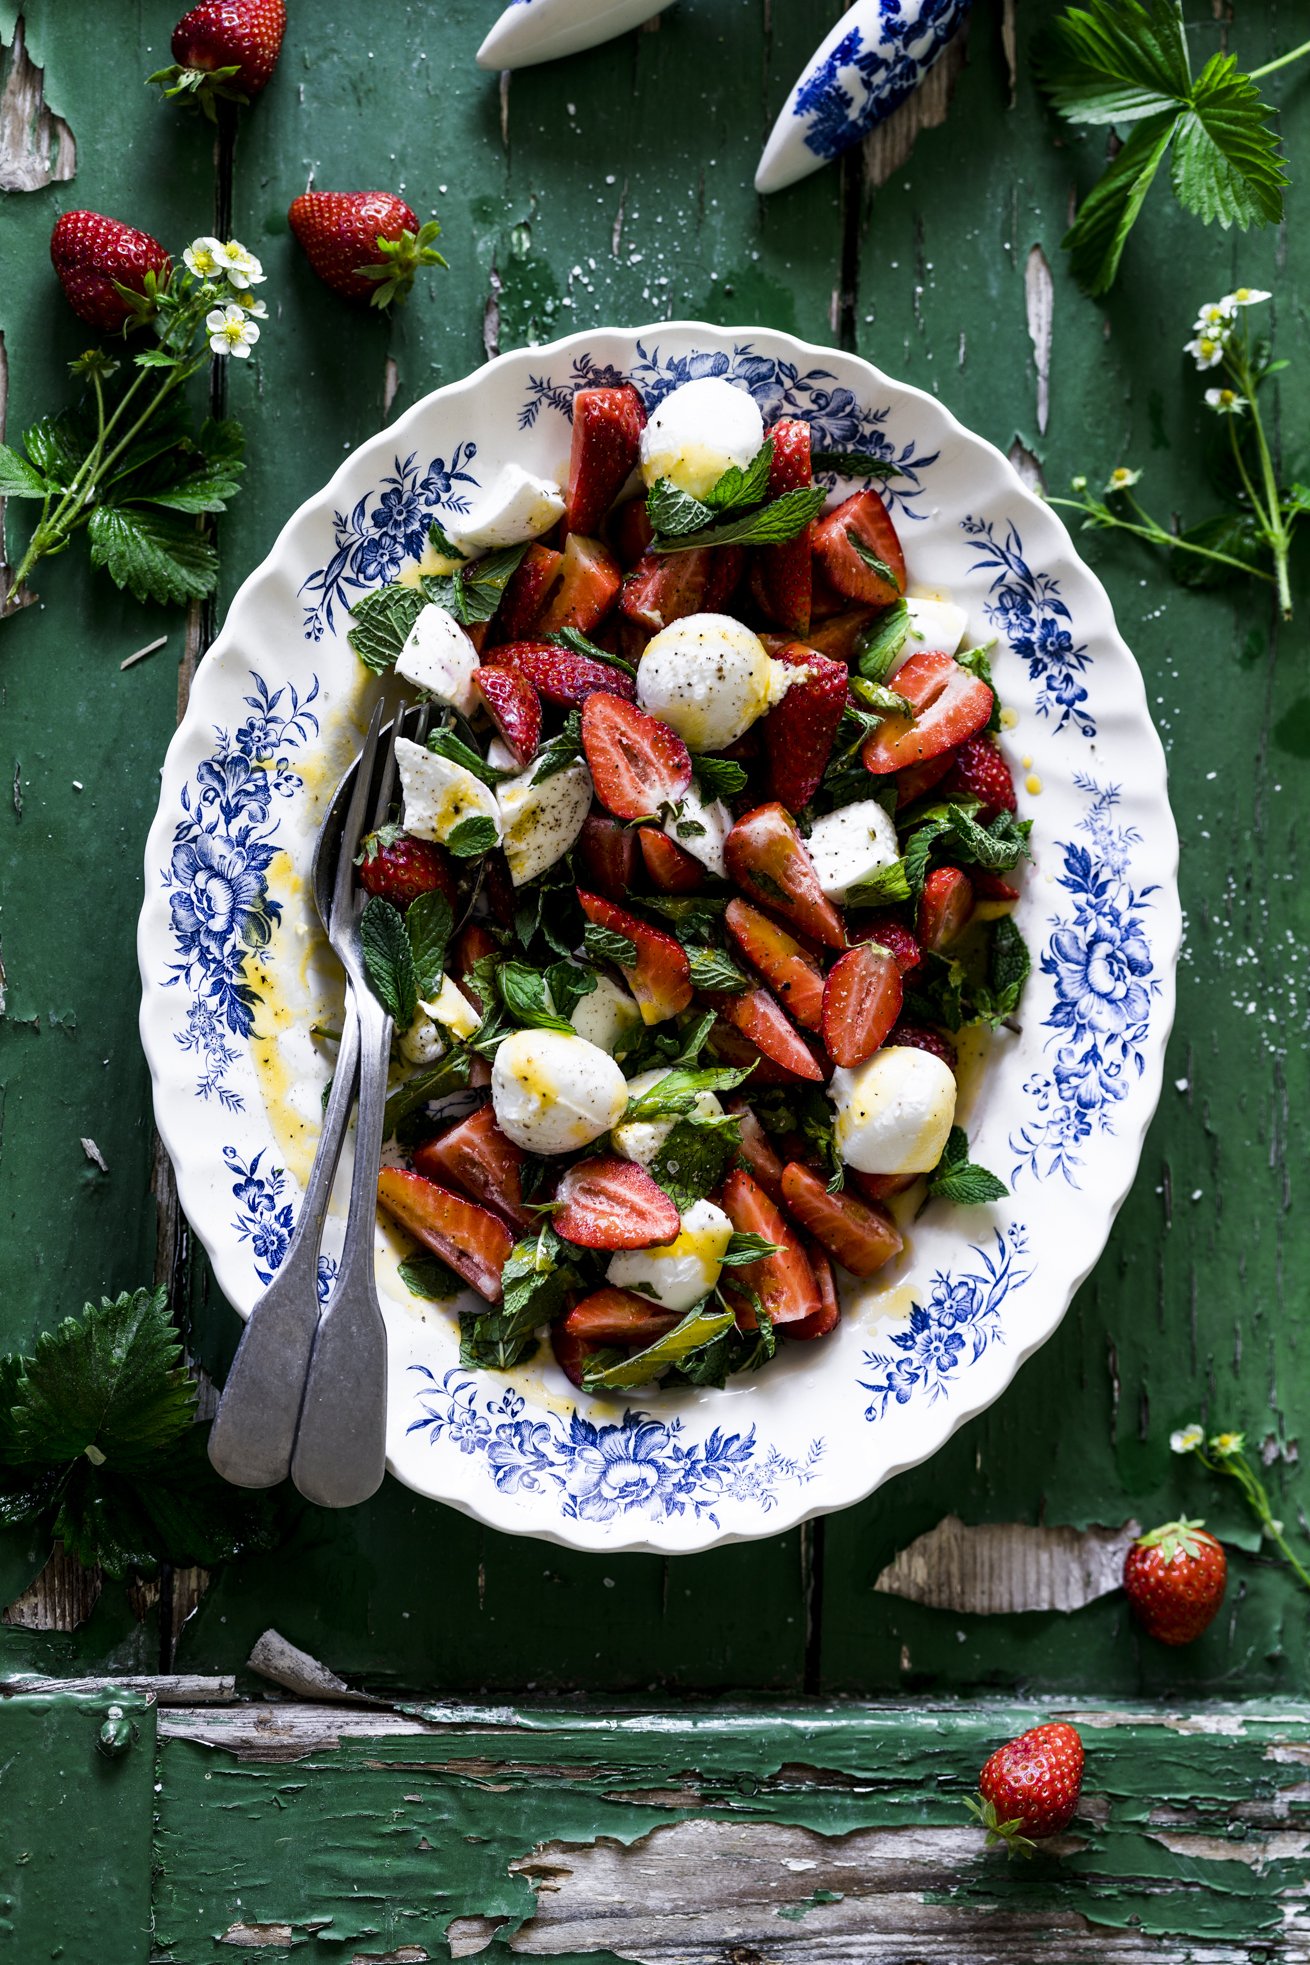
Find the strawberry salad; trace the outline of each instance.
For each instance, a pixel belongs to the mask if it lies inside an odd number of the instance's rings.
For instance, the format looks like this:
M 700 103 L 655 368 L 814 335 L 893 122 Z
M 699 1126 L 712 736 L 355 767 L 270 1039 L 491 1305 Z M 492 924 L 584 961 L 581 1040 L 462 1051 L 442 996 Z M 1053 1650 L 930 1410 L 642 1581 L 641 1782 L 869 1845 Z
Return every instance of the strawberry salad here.
M 1005 1194 L 956 1125 L 958 1033 L 1013 1017 L 1030 963 L 1009 908 L 1030 825 L 1019 817 L 986 650 L 965 646 L 966 614 L 945 593 L 912 588 L 874 456 L 813 450 L 810 425 L 786 418 L 767 430 L 749 392 L 708 377 L 676 388 L 649 414 L 631 386 L 579 389 L 565 487 L 507 463 L 468 513 L 435 526 L 419 566 L 356 603 L 350 641 L 368 668 L 394 673 L 432 707 L 427 742 L 398 741 L 401 808 L 360 855 L 368 975 L 398 1032 L 379 1205 L 416 1245 L 400 1272 L 414 1293 L 448 1303 L 470 1286 L 483 1307 L 460 1315 L 463 1363 L 507 1370 L 549 1346 L 568 1378 L 589 1392 L 686 1383 L 715 1386 L 837 1326 L 841 1277 L 870 1278 L 900 1252 L 905 1213 L 930 1200 L 973 1205 Z

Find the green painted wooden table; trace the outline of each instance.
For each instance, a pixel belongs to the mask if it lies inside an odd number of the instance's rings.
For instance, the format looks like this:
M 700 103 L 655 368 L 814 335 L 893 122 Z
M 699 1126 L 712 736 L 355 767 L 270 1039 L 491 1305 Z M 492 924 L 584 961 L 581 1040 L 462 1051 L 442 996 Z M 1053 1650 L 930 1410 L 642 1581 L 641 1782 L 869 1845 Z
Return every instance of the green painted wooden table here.
M 1260 1440 L 1282 1512 L 1301 1525 L 1295 1448 L 1310 1375 L 1302 1326 L 1310 1231 L 1299 1188 L 1306 1162 L 1306 901 L 1300 887 L 1310 736 L 1304 629 L 1277 630 L 1262 593 L 1185 594 L 1136 546 L 1091 540 L 1169 751 L 1188 929 L 1164 1101 L 1106 1255 L 1054 1338 L 994 1408 L 866 1505 L 788 1536 L 681 1560 L 589 1557 L 496 1536 L 389 1483 L 369 1506 L 336 1517 L 301 1509 L 276 1554 L 134 1590 L 73 1575 L 20 1534 L 0 1541 L 0 1671 L 94 1682 L 44 1718 L 0 1704 L 0 1803 L 7 1803 L 39 1726 L 80 1728 L 103 1680 L 159 1681 L 158 1795 L 124 1805 L 120 1901 L 138 1948 L 91 1951 L 79 1930 L 13 1920 L 51 1900 L 0 1877 L 3 1915 L 23 1957 L 208 1960 L 219 1938 L 309 1959 L 505 1956 L 673 1958 L 1310 1959 L 1304 1909 L 1310 1773 L 1308 1601 L 1260 1552 L 1232 1500 L 1168 1454 L 1169 1429 L 1195 1415 Z M 578 326 L 676 316 L 770 325 L 856 349 L 929 390 L 1051 488 L 1126 460 L 1142 467 L 1155 509 L 1203 512 L 1206 416 L 1182 348 L 1196 303 L 1240 282 L 1267 285 L 1283 353 L 1305 346 L 1310 247 L 1299 186 L 1281 232 L 1226 237 L 1152 197 L 1107 305 L 1079 297 L 1058 250 L 1073 196 L 1099 169 L 1101 139 L 1069 140 L 1032 86 L 1033 0 L 980 0 L 967 40 L 917 105 L 852 158 L 763 205 L 750 188 L 761 139 L 836 0 L 683 0 L 645 32 L 499 85 L 471 62 L 495 0 L 295 5 L 276 82 L 228 141 L 151 100 L 140 79 L 168 57 L 166 0 L 117 5 L 28 0 L 22 56 L 14 0 L 0 0 L 8 108 L 1 125 L 0 202 L 0 414 L 15 432 L 63 396 L 63 364 L 84 344 L 45 257 L 53 216 L 78 204 L 132 218 L 174 245 L 211 227 L 237 234 L 265 260 L 271 316 L 255 362 L 227 377 L 228 404 L 252 433 L 248 486 L 222 525 L 223 594 L 203 618 L 135 607 L 71 556 L 41 569 L 33 604 L 0 625 L 6 999 L 0 1026 L 0 1347 L 19 1348 L 89 1297 L 165 1277 L 204 1369 L 221 1377 L 236 1336 L 178 1217 L 155 1141 L 136 1023 L 134 928 L 158 767 L 194 667 L 235 587 L 346 451 L 411 401 L 497 351 Z M 394 185 L 441 217 L 449 260 L 393 323 L 348 311 L 319 289 L 286 232 L 285 206 L 308 182 Z M 1029 1713 L 1089 1706 L 1089 1798 L 1074 1845 L 1017 1881 L 978 1855 L 958 1802 L 988 1745 Z M 1116 1593 L 1058 1610 L 1124 1527 L 1184 1510 L 1205 1514 L 1236 1550 L 1226 1612 L 1201 1643 L 1176 1655 L 1142 1641 Z M 270 1626 L 387 1708 L 266 1705 L 245 1661 Z M 1254 65 L 1304 36 L 1305 0 L 1190 7 L 1195 50 L 1233 45 Z M 1310 153 L 1310 89 L 1296 68 L 1270 80 L 1295 170 Z M 1280 388 L 1279 445 L 1305 478 L 1310 395 L 1294 373 Z M 70 1888 L 83 1852 L 47 1796 L 19 1785 L 69 1859 Z M 515 1702 L 426 1721 L 420 1709 L 449 1697 Z M 153 1938 L 134 1896 L 154 1843 Z M 119 663 L 164 632 L 164 649 L 124 670 Z M 917 1561 L 897 1556 L 953 1516 Z M 628 1700 L 621 1724 L 594 1702 Z

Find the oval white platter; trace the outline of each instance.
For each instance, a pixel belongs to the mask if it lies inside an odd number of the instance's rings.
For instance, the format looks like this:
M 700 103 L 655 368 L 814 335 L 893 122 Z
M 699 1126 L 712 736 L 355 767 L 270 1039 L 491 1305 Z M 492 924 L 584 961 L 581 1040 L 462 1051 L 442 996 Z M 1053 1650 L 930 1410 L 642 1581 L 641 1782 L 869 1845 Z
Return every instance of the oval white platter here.
M 416 561 L 431 519 L 460 511 L 507 458 L 562 480 L 567 469 L 573 389 L 630 378 L 650 405 L 688 378 L 718 373 L 751 390 L 769 422 L 784 413 L 812 421 L 817 448 L 875 451 L 893 467 L 883 486 L 904 543 L 911 581 L 949 588 L 967 609 L 973 639 L 996 638 L 993 669 L 1009 723 L 1001 738 L 1035 828 L 1017 917 L 1035 956 L 1017 1033 L 1002 1031 L 964 1082 L 960 1111 L 976 1158 L 1007 1179 L 1011 1198 L 983 1209 L 930 1205 L 893 1269 L 847 1290 L 838 1331 L 718 1390 L 641 1394 L 632 1406 L 577 1395 L 544 1352 L 508 1377 L 461 1369 L 451 1310 L 410 1296 L 396 1272 L 403 1246 L 379 1226 L 378 1277 L 390 1338 L 389 1466 L 398 1479 L 497 1528 L 588 1549 L 684 1552 L 769 1533 L 862 1499 L 889 1477 L 927 1459 L 964 1420 L 986 1407 L 1055 1328 L 1100 1251 L 1131 1180 L 1160 1088 L 1180 935 L 1176 833 L 1141 677 L 1098 580 L 1078 558 L 1066 529 L 993 446 L 964 429 L 941 404 L 857 358 L 762 329 L 669 323 L 586 333 L 504 356 L 425 399 L 357 450 L 292 518 L 236 596 L 169 750 L 148 848 L 139 942 L 143 1041 L 153 1076 L 157 1124 L 174 1162 L 182 1204 L 235 1311 L 246 1316 L 281 1260 L 312 1154 L 332 1046 L 309 1033 L 339 1016 L 340 979 L 320 940 L 306 887 L 309 851 L 325 802 L 358 741 L 376 689 L 345 640 L 351 602 Z

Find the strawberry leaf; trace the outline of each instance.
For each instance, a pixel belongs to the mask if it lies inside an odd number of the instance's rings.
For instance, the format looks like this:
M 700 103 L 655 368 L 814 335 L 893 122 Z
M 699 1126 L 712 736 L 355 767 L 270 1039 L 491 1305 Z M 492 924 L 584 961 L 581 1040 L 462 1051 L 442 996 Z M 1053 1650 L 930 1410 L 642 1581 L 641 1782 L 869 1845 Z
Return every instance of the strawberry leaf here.
M 93 510 L 88 525 L 92 566 L 105 569 L 120 588 L 130 591 L 137 600 L 176 604 L 207 595 L 217 583 L 218 561 L 214 546 L 192 526 L 171 517 L 124 506 L 102 505 Z
M 1174 192 L 1180 203 L 1207 222 L 1241 228 L 1280 221 L 1283 213 L 1283 190 L 1289 181 L 1283 169 L 1276 137 L 1264 120 L 1269 113 L 1252 79 L 1239 72 L 1232 55 L 1215 55 L 1195 81 L 1190 107 L 1178 118 L 1171 169 Z
M 29 461 L 7 445 L 0 444 L 0 497 L 31 498 L 46 498 L 55 488 Z
M 182 1346 L 167 1310 L 166 1291 L 141 1290 L 85 1307 L 81 1320 L 70 1319 L 39 1339 L 34 1356 L 25 1362 L 11 1419 L 10 1452 L 25 1462 L 68 1463 L 84 1457 L 90 1465 L 129 1475 L 146 1469 L 189 1428 L 193 1417 L 196 1388 L 181 1364 Z

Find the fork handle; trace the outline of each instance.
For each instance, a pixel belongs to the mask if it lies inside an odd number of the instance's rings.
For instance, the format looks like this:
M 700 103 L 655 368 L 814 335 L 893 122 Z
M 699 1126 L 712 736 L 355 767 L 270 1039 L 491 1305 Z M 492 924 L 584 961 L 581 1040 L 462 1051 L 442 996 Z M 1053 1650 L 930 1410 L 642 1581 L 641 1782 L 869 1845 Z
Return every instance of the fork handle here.
M 360 1031 L 360 1089 L 351 1192 L 341 1262 L 334 1292 L 318 1323 L 291 1465 L 293 1483 L 308 1500 L 325 1507 L 350 1507 L 367 1499 L 380 1487 L 385 1471 L 387 1391 L 387 1337 L 376 1286 L 375 1251 L 378 1176 L 380 1169 L 392 1021 L 366 984 L 355 991 Z
M 337 1062 L 310 1177 L 287 1252 L 269 1288 L 256 1303 L 243 1332 L 209 1436 L 208 1457 L 221 1476 L 239 1487 L 264 1488 L 279 1484 L 289 1473 L 304 1387 L 319 1319 L 318 1259 L 332 1187 L 355 1099 L 360 1057 L 360 1034 L 351 991 L 347 988 L 343 1027 Z

